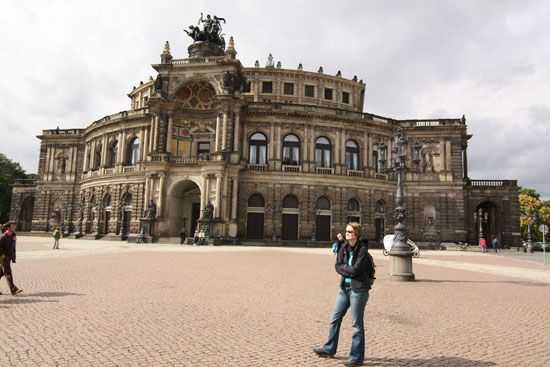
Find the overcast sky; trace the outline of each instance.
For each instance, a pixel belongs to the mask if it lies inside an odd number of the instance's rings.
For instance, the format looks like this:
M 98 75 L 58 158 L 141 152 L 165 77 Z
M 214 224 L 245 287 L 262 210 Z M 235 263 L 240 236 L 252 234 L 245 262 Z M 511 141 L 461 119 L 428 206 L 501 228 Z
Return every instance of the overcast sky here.
M 339 69 L 347 79 L 356 75 L 366 83 L 365 111 L 397 119 L 458 118 L 465 114 L 471 139 L 469 145 L 469 177 L 479 179 L 517 179 L 519 185 L 535 189 L 550 200 L 550 171 L 546 160 L 550 155 L 548 140 L 550 125 L 550 1 L 442 1 L 369 1 L 294 1 L 106 0 L 89 1 L 71 0 L 0 0 L 0 152 L 17 162 L 29 173 L 38 171 L 39 141 L 36 137 L 45 128 L 83 128 L 101 117 L 130 108 L 128 94 L 134 86 L 156 74 L 150 65 L 159 61 L 164 42 L 169 40 L 173 58 L 185 58 L 191 39 L 182 30 L 192 24 L 196 24 L 201 12 L 225 17 L 224 34 L 234 37 L 237 56 L 245 66 L 252 66 L 257 59 L 263 66 L 269 53 L 286 68 L 295 68 L 301 62 L 306 70 L 315 71 L 322 65 L 326 74 L 336 74 Z

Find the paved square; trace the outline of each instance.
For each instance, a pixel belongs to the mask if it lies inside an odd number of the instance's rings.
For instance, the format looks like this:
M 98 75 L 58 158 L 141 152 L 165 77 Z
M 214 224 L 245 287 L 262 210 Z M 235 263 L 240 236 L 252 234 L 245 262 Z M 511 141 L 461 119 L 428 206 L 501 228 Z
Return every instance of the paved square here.
M 13 267 L 16 284 L 25 291 L 19 296 L 8 295 L 5 280 L 0 286 L 0 366 L 341 366 L 350 348 L 351 330 L 349 315 L 344 319 L 339 350 L 335 359 L 318 359 L 310 350 L 322 344 L 327 336 L 329 319 L 338 284 L 330 249 L 291 249 L 244 247 L 201 247 L 170 245 L 130 245 L 122 242 L 61 240 L 61 250 L 51 250 L 51 238 L 20 237 L 18 241 L 18 261 Z M 388 277 L 389 261 L 378 250 L 373 250 L 377 267 L 377 279 L 366 310 L 366 366 L 550 366 L 550 266 L 491 254 L 451 252 L 423 252 L 420 259 L 415 259 L 414 268 L 418 281 L 413 283 L 392 282 Z

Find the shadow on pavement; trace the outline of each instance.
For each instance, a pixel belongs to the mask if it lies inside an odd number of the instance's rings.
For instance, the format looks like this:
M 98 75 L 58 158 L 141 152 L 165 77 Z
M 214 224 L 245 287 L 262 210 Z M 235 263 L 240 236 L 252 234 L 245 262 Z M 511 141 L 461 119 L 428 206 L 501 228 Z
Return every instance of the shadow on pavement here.
M 491 362 L 481 361 L 458 357 L 437 356 L 439 357 L 436 357 L 420 359 L 408 358 L 366 358 L 363 365 L 366 366 L 396 367 L 401 366 L 434 366 L 457 367 L 484 367 L 495 366 L 497 363 Z
M 416 282 L 437 283 L 473 283 L 484 284 L 482 283 L 489 284 L 511 284 L 525 286 L 533 286 L 546 287 L 550 287 L 550 283 L 544 283 L 532 281 L 477 281 L 455 280 L 448 280 L 426 279 L 415 279 Z
M 4 298 L 0 298 L 1 305 L 14 304 L 27 304 L 32 303 L 55 302 L 59 302 L 56 300 L 46 298 L 56 298 L 68 296 L 83 296 L 84 294 L 73 293 L 69 292 L 46 292 L 24 293 L 24 292 L 15 296 L 8 295 L 2 296 Z M 0 306 L 1 308 L 5 308 L 7 306 Z

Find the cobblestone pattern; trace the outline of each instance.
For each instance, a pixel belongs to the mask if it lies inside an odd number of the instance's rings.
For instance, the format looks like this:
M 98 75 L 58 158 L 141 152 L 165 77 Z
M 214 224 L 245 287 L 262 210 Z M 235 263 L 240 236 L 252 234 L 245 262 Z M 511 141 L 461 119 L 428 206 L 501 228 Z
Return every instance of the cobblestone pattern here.
M 0 296 L 0 366 L 339 366 L 346 360 L 351 340 L 351 322 L 348 314 L 343 323 L 340 346 L 335 359 L 320 359 L 311 352 L 312 348 L 321 345 L 327 337 L 330 313 L 337 291 L 338 277 L 333 269 L 334 256 L 322 255 L 319 249 L 290 251 L 265 250 L 251 251 L 186 247 L 169 252 L 159 249 L 145 252 L 122 248 L 117 252 L 92 255 L 25 259 L 24 250 L 14 268 L 15 281 L 25 292 L 15 297 L 5 295 L 7 289 L 4 280 L 0 285 L 4 295 Z M 550 355 L 547 342 L 550 338 L 550 283 L 416 263 L 414 268 L 418 281 L 411 283 L 392 282 L 389 277 L 389 261 L 377 253 L 378 275 L 366 312 L 366 366 L 544 366 L 550 364 Z M 24 249 L 24 240 L 17 244 Z

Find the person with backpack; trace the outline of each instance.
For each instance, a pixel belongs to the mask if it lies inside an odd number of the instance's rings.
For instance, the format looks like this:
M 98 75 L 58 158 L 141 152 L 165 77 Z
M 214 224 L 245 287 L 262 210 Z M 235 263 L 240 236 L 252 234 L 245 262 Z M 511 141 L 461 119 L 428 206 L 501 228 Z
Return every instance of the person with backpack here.
M 353 330 L 351 350 L 347 361 L 343 362 L 345 366 L 362 366 L 364 359 L 365 344 L 364 325 L 364 312 L 369 296 L 369 291 L 375 279 L 375 267 L 373 259 L 368 250 L 368 243 L 365 239 L 361 239 L 363 229 L 362 225 L 356 222 L 351 222 L 346 226 L 345 241 L 338 252 L 335 267 L 336 272 L 341 276 L 339 289 L 333 309 L 330 324 L 328 341 L 322 347 L 312 349 L 318 357 L 333 357 L 336 353 L 338 345 L 340 328 L 343 318 L 349 308 L 351 308 L 352 330 Z

